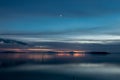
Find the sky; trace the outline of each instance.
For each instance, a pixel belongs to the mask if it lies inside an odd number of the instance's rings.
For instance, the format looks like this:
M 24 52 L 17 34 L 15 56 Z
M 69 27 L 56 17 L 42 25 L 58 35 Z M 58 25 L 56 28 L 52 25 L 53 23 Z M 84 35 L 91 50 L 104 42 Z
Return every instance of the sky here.
M 102 44 L 107 45 L 120 43 L 120 4 L 120 0 L 0 0 L 0 36 L 3 38 L 8 38 L 32 42 L 58 42 L 67 43 L 92 44 Z

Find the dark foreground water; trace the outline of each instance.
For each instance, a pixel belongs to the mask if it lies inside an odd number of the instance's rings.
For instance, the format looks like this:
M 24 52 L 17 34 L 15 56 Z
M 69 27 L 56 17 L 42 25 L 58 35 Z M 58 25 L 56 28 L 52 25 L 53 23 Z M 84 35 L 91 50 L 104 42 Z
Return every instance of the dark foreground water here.
M 102 54 L 97 55 L 92 54 L 80 53 L 42 53 L 6 53 L 2 54 L 1 52 L 0 57 L 0 80 L 120 80 L 120 53 L 113 53 L 104 55 Z

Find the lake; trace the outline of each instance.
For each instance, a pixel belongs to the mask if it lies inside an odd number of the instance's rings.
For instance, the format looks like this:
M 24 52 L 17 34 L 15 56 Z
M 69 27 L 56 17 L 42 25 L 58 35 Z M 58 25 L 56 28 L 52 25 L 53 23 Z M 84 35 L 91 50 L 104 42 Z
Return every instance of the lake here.
M 0 80 L 120 80 L 120 53 L 102 54 L 91 54 L 82 52 L 80 53 L 0 53 Z

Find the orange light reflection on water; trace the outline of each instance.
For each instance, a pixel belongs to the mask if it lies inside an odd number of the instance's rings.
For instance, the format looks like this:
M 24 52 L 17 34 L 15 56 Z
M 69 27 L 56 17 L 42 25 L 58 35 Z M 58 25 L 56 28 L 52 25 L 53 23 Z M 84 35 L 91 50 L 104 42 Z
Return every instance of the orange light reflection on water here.
M 73 56 L 76 57 L 84 57 L 86 55 L 83 53 L 79 54 L 81 53 L 74 53 Z

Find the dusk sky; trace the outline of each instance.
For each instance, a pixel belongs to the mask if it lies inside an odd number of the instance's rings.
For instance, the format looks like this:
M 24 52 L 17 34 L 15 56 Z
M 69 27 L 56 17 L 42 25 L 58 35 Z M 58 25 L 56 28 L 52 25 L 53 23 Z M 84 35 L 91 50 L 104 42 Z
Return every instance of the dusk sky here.
M 36 42 L 56 42 L 73 43 L 92 44 L 94 43 L 106 45 L 115 44 L 120 43 L 120 0 L 0 0 L 0 36 L 3 38 L 17 39 L 18 40 Z

